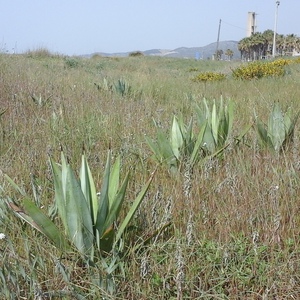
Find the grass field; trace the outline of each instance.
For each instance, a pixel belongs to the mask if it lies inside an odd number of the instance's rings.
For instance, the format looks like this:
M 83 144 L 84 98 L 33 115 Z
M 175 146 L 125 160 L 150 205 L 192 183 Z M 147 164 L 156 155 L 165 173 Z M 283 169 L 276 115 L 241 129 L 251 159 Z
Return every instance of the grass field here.
M 285 65 L 286 76 L 264 78 L 257 80 L 236 80 L 231 77 L 231 70 L 239 66 L 241 62 L 215 61 L 200 61 L 159 57 L 93 58 L 64 57 L 40 51 L 18 55 L 0 55 L 0 134 L 0 183 L 1 187 L 0 220 L 0 292 L 0 299 L 298 299 L 300 294 L 300 183 L 299 127 L 297 122 L 293 140 L 283 151 L 275 152 L 260 146 L 256 125 L 257 118 L 266 123 L 276 101 L 284 110 L 290 107 L 295 115 L 300 109 L 300 64 Z M 9 199 L 21 208 L 25 197 L 15 190 L 4 175 L 8 175 L 63 232 L 62 224 L 54 204 L 54 186 L 49 159 L 59 163 L 62 148 L 73 170 L 79 171 L 83 147 L 97 188 L 101 187 L 108 149 L 112 151 L 113 161 L 119 154 L 121 158 L 121 178 L 129 171 L 130 175 L 125 201 L 119 219 L 124 218 L 135 198 L 155 170 L 154 177 L 147 193 L 119 244 L 111 252 L 100 254 L 93 264 L 86 263 L 75 247 L 65 253 L 57 249 L 46 237 L 19 218 L 7 204 Z M 227 147 L 218 155 L 200 159 L 191 170 L 182 163 L 176 173 L 171 172 L 166 164 L 156 162 L 145 138 L 155 139 L 156 133 L 155 121 L 164 132 L 169 133 L 174 115 L 181 118 L 187 124 L 192 117 L 197 132 L 195 105 L 201 105 L 205 97 L 208 103 L 232 100 L 234 105 L 234 120 Z M 191 80 L 199 73 L 204 71 L 220 72 L 227 75 L 226 80 L 204 83 Z M 238 144 L 235 139 L 250 124 L 254 124 Z

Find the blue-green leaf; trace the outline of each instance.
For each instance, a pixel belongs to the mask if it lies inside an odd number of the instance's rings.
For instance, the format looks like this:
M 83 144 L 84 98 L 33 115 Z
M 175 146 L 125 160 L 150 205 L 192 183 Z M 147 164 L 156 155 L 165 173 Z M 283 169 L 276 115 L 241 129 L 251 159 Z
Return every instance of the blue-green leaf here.
M 23 202 L 24 207 L 25 211 L 32 219 L 38 227 L 38 228 L 35 225 L 35 229 L 36 228 L 52 241 L 57 248 L 63 251 L 65 251 L 70 248 L 65 237 L 59 230 L 51 220 L 51 219 L 44 214 L 43 213 L 32 201 L 28 199 L 24 199 Z

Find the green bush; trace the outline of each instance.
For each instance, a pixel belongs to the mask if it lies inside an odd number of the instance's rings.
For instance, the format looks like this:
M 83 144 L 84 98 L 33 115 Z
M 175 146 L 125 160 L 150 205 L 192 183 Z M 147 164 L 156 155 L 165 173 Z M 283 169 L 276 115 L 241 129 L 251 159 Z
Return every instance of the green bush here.
M 43 59 L 46 58 L 54 57 L 54 55 L 46 48 L 39 48 L 35 50 L 29 50 L 24 54 L 27 56 L 31 58 Z
M 65 59 L 65 63 L 68 68 L 77 68 L 79 64 L 79 61 L 77 59 L 70 57 L 69 57 Z
M 195 72 L 199 71 L 199 69 L 194 67 L 193 67 L 189 69 L 189 72 Z
M 140 57 L 145 55 L 140 51 L 135 51 L 128 54 L 130 55 L 128 56 L 133 57 Z

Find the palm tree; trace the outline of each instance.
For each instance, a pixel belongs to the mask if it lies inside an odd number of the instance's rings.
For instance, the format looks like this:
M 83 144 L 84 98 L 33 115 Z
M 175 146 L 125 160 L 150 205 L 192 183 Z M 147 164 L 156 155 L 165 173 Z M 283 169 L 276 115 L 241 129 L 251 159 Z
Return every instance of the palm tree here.
M 238 48 L 241 53 L 241 59 L 244 60 L 250 60 L 250 50 L 251 46 L 250 41 L 250 37 L 245 37 L 247 38 L 243 38 L 238 44 Z
M 216 55 L 217 60 L 220 60 L 221 59 L 223 54 L 223 50 L 217 50 Z
M 300 38 L 298 37 L 296 37 L 294 44 L 294 49 L 296 52 L 300 52 Z
M 285 36 L 285 50 L 286 54 L 290 55 L 294 52 L 293 51 L 296 47 L 296 42 L 298 38 L 295 34 L 289 34 Z
M 230 62 L 231 58 L 232 59 L 234 53 L 231 49 L 227 49 L 225 53 L 225 54 Z
M 277 47 L 276 51 L 280 56 L 281 54 L 281 56 L 285 54 L 286 45 L 286 41 L 285 36 L 281 34 L 277 34 L 276 37 L 276 49 Z
M 264 57 L 269 57 L 272 53 L 274 32 L 271 30 L 267 30 L 262 33 L 257 32 L 249 37 L 243 38 L 238 44 L 238 48 L 241 53 L 241 59 L 248 60 L 252 60 L 261 59 Z M 299 51 L 300 49 L 300 39 L 294 34 L 290 34 L 286 36 L 280 34 L 276 34 L 276 52 L 282 55 L 289 54 L 293 52 L 294 50 Z
M 273 44 L 273 40 L 274 34 L 273 30 L 267 30 L 262 33 L 262 34 L 264 38 L 265 42 L 264 47 L 264 56 L 268 56 L 271 55 Z
M 264 45 L 265 41 L 263 36 L 261 33 L 257 32 L 251 36 L 251 46 L 253 54 L 253 60 L 261 59 L 263 55 Z

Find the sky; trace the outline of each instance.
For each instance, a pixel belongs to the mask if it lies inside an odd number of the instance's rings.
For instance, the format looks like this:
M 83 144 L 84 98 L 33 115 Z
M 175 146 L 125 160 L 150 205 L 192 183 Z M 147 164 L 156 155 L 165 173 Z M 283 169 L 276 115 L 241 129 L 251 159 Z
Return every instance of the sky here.
M 38 0 L 0 0 L 0 50 L 12 53 L 18 53 L 45 48 L 54 53 L 69 55 L 80 55 L 98 52 L 112 53 L 149 50 L 158 48 L 171 50 L 181 47 L 200 47 L 217 41 L 219 22 L 221 18 L 220 41 L 233 40 L 239 41 L 246 36 L 248 12 L 255 12 L 257 20 L 257 31 L 263 32 L 268 29 L 274 30 L 276 5 L 276 0 L 146 0 Z M 300 24 L 299 20 L 300 6 L 300 0 L 282 0 L 278 7 L 277 32 L 281 34 L 289 34 L 293 33 L 300 37 Z

